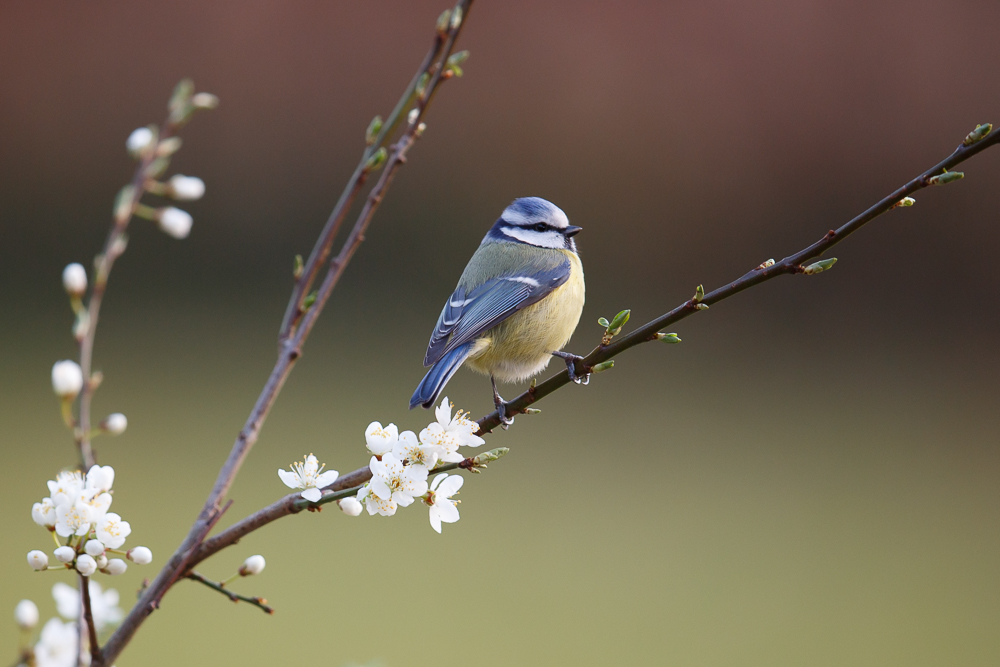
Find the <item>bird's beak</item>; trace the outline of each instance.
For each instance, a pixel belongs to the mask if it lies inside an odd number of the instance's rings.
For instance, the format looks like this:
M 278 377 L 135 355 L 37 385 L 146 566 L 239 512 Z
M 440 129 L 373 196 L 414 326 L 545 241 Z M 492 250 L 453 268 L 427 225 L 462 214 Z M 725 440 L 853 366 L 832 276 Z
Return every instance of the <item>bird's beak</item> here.
M 582 230 L 582 227 L 570 225 L 565 228 L 563 233 L 567 237 L 573 237 Z

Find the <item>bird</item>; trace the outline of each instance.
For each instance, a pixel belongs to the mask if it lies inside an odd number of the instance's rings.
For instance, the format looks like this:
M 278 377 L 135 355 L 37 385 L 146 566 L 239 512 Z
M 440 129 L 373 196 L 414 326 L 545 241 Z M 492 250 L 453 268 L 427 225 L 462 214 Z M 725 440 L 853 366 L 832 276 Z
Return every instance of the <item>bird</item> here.
M 514 420 L 506 414 L 506 403 L 497 390 L 497 381 L 511 383 L 524 381 L 545 369 L 554 355 L 563 359 L 573 380 L 581 384 L 589 377 L 575 372 L 582 357 L 562 351 L 577 327 L 585 301 L 584 271 L 574 238 L 583 227 L 571 225 L 564 211 L 552 203 L 539 197 L 516 198 L 496 220 L 469 261 L 455 289 L 443 307 L 429 342 L 423 364 L 430 368 L 411 397 L 409 407 L 431 407 L 451 377 L 462 365 L 491 378 L 494 402 L 504 429 Z

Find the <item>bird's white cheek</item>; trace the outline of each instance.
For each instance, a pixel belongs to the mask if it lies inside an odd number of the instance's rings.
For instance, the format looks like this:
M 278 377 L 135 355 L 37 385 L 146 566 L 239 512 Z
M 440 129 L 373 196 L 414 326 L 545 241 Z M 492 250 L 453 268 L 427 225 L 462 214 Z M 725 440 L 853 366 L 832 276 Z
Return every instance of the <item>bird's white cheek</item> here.
M 563 237 L 560 233 L 553 231 L 540 232 L 533 230 L 505 226 L 500 229 L 507 236 L 528 244 L 540 247 L 555 249 L 563 248 L 565 242 Z

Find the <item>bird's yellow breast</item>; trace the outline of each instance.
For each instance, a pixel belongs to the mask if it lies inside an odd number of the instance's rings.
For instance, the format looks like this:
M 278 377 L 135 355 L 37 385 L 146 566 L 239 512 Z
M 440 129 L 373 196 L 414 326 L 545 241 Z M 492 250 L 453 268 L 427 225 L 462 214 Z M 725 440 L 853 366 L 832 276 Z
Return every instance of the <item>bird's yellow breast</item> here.
M 571 264 L 570 275 L 566 282 L 540 301 L 517 312 L 481 336 L 465 364 L 474 371 L 492 375 L 503 382 L 518 382 L 536 374 L 545 368 L 551 359 L 551 352 L 560 350 L 570 339 L 578 324 L 585 301 L 585 285 L 582 264 L 577 254 L 567 250 L 558 250 L 567 256 Z

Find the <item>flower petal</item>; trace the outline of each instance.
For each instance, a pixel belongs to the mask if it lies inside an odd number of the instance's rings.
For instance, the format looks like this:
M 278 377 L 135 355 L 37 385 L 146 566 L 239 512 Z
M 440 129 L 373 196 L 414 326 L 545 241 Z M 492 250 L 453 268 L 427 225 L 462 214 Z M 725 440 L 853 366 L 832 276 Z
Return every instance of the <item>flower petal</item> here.
M 437 507 L 430 507 L 429 516 L 430 524 L 435 531 L 440 534 L 442 532 L 441 527 L 441 521 L 439 513 L 437 511 Z
M 319 500 L 322 496 L 322 492 L 317 488 L 309 488 L 301 492 L 301 496 L 305 499 L 311 502 L 315 502 Z
M 302 488 L 301 480 L 296 473 L 283 470 L 279 468 L 278 473 L 279 477 L 284 484 L 290 488 Z
M 464 482 L 464 478 L 460 475 L 452 475 L 446 480 L 442 481 L 442 482 L 437 490 L 437 492 L 447 497 L 453 496 L 462 486 Z
M 316 479 L 315 486 L 321 489 L 335 482 L 339 475 L 338 471 L 334 470 L 327 470 L 319 475 Z
M 453 523 L 458 521 L 460 517 L 458 509 L 453 503 L 447 501 L 434 506 L 438 510 L 441 521 L 449 523 Z

